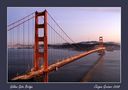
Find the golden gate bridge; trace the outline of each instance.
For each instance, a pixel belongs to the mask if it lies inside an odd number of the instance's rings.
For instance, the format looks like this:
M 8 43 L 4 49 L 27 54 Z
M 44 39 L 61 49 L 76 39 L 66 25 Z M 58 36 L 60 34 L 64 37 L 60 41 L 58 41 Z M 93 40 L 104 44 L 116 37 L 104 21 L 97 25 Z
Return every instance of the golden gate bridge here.
M 43 75 L 44 79 L 41 81 L 45 82 L 48 82 L 48 73 L 58 69 L 59 68 L 67 64 L 86 56 L 93 53 L 97 52 L 100 54 L 98 55 L 103 55 L 105 53 L 105 49 L 106 49 L 103 44 L 103 38 L 101 35 L 99 38 L 99 43 L 97 46 L 97 47 L 92 48 L 89 50 L 87 50 L 83 47 L 77 44 L 73 44 L 76 43 L 73 39 L 70 38 L 70 37 L 62 28 L 56 21 L 52 16 L 52 15 L 45 10 L 46 11 L 41 12 L 37 12 L 37 11 L 30 14 L 17 21 L 12 23 L 7 26 L 8 42 L 8 63 L 10 58 L 14 60 L 15 61 L 10 63 L 13 65 L 17 65 L 17 61 L 23 67 L 27 66 L 26 65 L 30 68 L 29 69 L 28 71 L 23 73 L 24 74 L 18 74 L 12 78 L 11 79 L 12 81 L 21 80 L 27 80 L 32 78 L 38 75 Z M 73 50 L 82 50 L 82 52 L 71 54 L 71 52 L 69 52 Z M 61 53 L 57 50 L 53 50 L 55 47 L 55 49 L 64 50 L 65 48 L 66 52 L 65 53 Z M 58 55 L 56 59 L 52 54 L 54 53 Z M 55 62 L 49 63 L 49 60 L 53 60 L 57 62 Z M 31 60 L 31 65 L 28 65 L 28 61 Z M 20 62 L 20 60 L 23 61 L 22 64 Z M 25 58 L 28 57 L 30 58 Z M 14 51 L 15 49 L 15 53 Z M 9 53 L 10 51 L 10 55 Z

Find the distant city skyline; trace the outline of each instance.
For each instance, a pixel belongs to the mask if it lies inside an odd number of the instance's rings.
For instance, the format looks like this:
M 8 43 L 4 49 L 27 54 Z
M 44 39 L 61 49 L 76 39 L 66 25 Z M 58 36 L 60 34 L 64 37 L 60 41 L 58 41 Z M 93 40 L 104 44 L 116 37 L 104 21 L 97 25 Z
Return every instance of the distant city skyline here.
M 121 37 L 121 7 L 8 7 L 7 10 L 7 25 L 33 12 L 38 11 L 43 11 L 46 9 L 54 18 L 64 30 L 73 40 L 77 42 L 90 41 L 98 41 L 99 36 L 103 36 L 105 42 L 115 42 L 120 43 Z M 16 16 L 15 14 L 16 12 Z

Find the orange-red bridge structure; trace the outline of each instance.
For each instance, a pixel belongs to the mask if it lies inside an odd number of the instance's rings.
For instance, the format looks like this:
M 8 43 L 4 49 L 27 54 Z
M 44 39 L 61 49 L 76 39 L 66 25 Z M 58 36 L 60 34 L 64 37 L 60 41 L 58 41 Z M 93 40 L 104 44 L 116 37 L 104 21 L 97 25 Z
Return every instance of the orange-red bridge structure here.
M 33 57 L 34 57 L 32 61 L 33 61 L 33 64 L 31 68 L 28 72 L 21 75 L 18 75 L 11 79 L 14 80 L 27 80 L 32 78 L 38 75 L 42 75 L 44 76 L 44 80 L 41 81 L 48 82 L 48 73 L 58 69 L 59 68 L 65 65 L 81 58 L 93 53 L 97 52 L 100 54 L 98 55 L 103 55 L 105 53 L 105 49 L 106 49 L 103 44 L 103 38 L 101 35 L 99 38 L 99 42 L 97 46 L 98 47 L 93 48 L 90 50 L 82 51 L 84 52 L 80 53 L 64 58 L 63 59 L 49 65 L 49 63 L 48 58 L 49 60 L 48 54 L 49 54 L 48 50 L 50 45 L 49 42 L 50 41 L 49 38 L 50 38 L 49 35 L 50 35 L 48 31 L 49 31 L 48 27 L 50 27 L 50 30 L 53 30 L 58 36 L 59 37 L 64 41 L 60 43 L 69 43 L 70 47 L 80 48 L 82 49 L 83 47 L 76 45 L 70 44 L 65 38 L 65 37 L 69 39 L 70 41 L 74 42 L 64 31 L 48 12 L 45 10 L 42 12 L 37 12 L 37 11 L 15 22 L 7 26 L 9 27 L 8 32 L 11 32 L 12 36 L 12 40 L 11 45 L 8 45 L 12 48 L 18 47 L 19 43 L 17 46 L 16 42 L 20 42 L 20 40 L 15 40 L 15 38 L 21 38 L 18 36 L 18 32 L 20 36 L 21 33 L 24 34 L 21 37 L 23 41 L 24 46 L 22 46 L 23 48 L 30 47 L 30 39 L 28 39 L 28 41 L 25 41 L 26 37 L 25 36 L 25 32 L 26 33 L 24 28 L 26 25 L 28 30 L 28 35 L 26 35 L 28 37 L 30 37 L 30 32 L 33 32 L 34 32 L 34 43 L 33 47 L 34 51 Z M 51 26 L 48 20 L 48 14 L 53 21 L 58 27 L 61 31 L 61 34 L 55 30 L 55 28 Z M 29 29 L 31 27 L 30 22 L 31 18 L 32 20 L 34 17 L 34 30 L 32 31 Z M 10 31 L 12 31 L 16 28 L 20 30 L 16 32 L 17 36 L 14 36 L 15 33 Z M 68 49 L 65 44 L 65 46 L 63 46 L 63 49 Z M 40 63 L 40 60 L 43 60 L 43 63 Z M 27 43 L 29 42 L 29 44 L 25 46 L 26 42 Z M 21 28 L 23 30 L 20 34 L 20 32 Z M 39 47 L 42 45 L 43 49 Z M 28 22 L 28 24 L 27 25 L 24 23 Z M 58 44 L 59 39 L 56 41 Z M 60 35 L 63 33 L 65 35 Z M 58 46 L 56 45 L 55 45 L 56 47 Z M 56 37 L 55 39 L 57 39 Z M 21 26 L 22 25 L 24 26 Z M 17 28 L 18 27 L 20 28 Z M 40 33 L 41 32 L 43 33 Z

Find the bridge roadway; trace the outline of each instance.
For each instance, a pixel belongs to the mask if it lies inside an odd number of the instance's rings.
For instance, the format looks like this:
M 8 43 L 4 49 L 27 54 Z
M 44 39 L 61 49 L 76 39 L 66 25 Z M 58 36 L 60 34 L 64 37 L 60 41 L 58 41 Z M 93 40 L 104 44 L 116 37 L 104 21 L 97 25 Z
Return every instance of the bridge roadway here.
M 64 66 L 64 65 L 74 61 L 78 59 L 88 55 L 95 52 L 101 51 L 107 49 L 104 47 L 98 47 L 98 48 L 84 52 L 84 53 L 73 56 L 58 62 L 53 64 L 49 66 L 48 65 L 48 70 L 46 71 L 45 72 L 43 67 L 42 66 L 39 70 L 35 71 L 31 71 L 23 75 L 22 75 L 15 77 L 12 79 L 13 81 L 18 80 L 26 80 L 30 79 L 35 76 L 42 74 L 46 72 L 50 72 L 56 70 L 56 69 L 61 67 Z

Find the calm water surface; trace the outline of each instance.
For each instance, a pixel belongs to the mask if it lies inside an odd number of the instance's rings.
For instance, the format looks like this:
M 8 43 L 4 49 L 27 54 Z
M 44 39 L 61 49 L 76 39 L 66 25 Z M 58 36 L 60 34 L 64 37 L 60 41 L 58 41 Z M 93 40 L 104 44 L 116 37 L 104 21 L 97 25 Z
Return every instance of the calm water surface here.
M 82 81 L 97 82 L 120 82 L 120 51 L 118 50 L 116 50 L 112 52 L 107 52 L 107 50 L 104 56 L 101 56 L 97 54 L 99 53 L 94 53 L 82 58 L 75 61 L 64 66 L 60 68 L 56 71 L 49 73 L 49 82 L 78 82 Z M 18 75 L 23 74 L 28 71 L 33 67 L 33 61 L 32 63 L 33 57 L 33 50 L 31 49 L 8 49 L 8 78 L 9 80 L 14 77 Z M 59 61 L 60 58 L 65 58 L 63 57 L 69 56 L 69 52 L 67 56 L 67 54 L 68 50 L 53 49 L 49 49 L 49 65 L 55 62 Z M 77 54 L 81 52 L 77 51 L 71 51 L 70 49 L 70 54 L 71 56 Z M 58 53 L 53 53 L 56 52 Z M 41 63 L 43 63 L 42 61 Z

